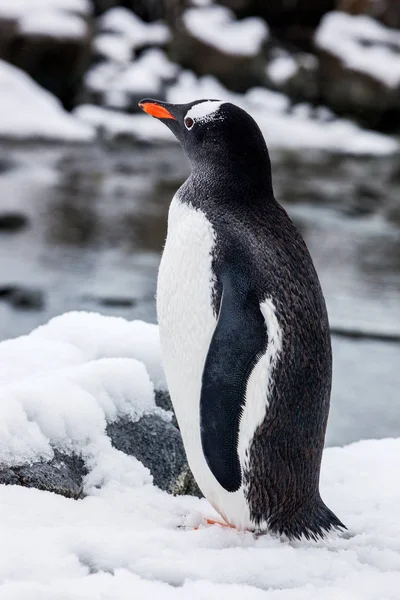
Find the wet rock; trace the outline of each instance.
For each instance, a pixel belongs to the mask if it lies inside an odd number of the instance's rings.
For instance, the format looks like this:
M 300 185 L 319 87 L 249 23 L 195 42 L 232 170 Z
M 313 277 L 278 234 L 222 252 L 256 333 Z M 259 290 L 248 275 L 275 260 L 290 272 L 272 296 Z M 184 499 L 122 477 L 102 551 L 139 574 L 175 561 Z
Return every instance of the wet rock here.
M 268 30 L 262 19 L 250 18 L 240 21 L 236 21 L 233 12 L 221 6 L 213 6 L 203 8 L 191 8 L 183 13 L 182 26 L 176 27 L 169 49 L 170 57 L 176 62 L 200 75 L 213 75 L 229 88 L 235 91 L 242 92 L 256 85 L 262 85 L 265 81 L 263 49 L 268 37 Z
M 336 112 L 355 116 L 359 120 L 371 127 L 388 127 L 392 130 L 400 124 L 400 33 L 388 29 L 366 16 L 352 16 L 336 11 L 325 16 L 315 35 L 315 42 L 319 57 L 319 86 L 322 100 Z
M 11 285 L 0 287 L 0 299 L 3 299 L 16 309 L 23 310 L 43 310 L 45 303 L 45 298 L 44 293 L 41 289 L 24 287 Z
M 27 226 L 28 222 L 27 216 L 21 213 L 15 212 L 8 212 L 6 213 L 0 214 L 0 232 L 15 232 L 19 231 L 23 229 Z

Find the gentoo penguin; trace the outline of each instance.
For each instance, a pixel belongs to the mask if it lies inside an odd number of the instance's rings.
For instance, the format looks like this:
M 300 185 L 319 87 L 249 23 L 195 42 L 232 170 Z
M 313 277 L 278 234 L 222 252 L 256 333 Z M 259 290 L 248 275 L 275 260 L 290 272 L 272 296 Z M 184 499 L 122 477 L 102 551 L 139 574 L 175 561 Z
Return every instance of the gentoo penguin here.
M 191 469 L 204 495 L 228 524 L 240 530 L 268 531 L 294 538 L 316 539 L 332 529 L 345 527 L 323 502 L 319 492 L 320 467 L 330 401 L 332 362 L 328 318 L 319 280 L 304 241 L 285 211 L 274 198 L 269 154 L 261 132 L 251 116 L 232 103 L 213 100 L 200 100 L 186 104 L 171 104 L 145 98 L 140 103 L 141 109 L 165 123 L 179 141 L 191 164 L 191 174 L 174 196 L 169 210 L 167 238 L 160 266 L 157 287 L 157 306 L 162 352 L 167 381 Z

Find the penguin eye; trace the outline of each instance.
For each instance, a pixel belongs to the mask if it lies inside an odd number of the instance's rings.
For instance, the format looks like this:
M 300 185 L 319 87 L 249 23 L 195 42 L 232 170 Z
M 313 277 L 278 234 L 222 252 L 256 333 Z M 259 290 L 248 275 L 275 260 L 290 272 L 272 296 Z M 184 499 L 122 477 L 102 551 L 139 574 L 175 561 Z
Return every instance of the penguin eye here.
M 187 129 L 189 130 L 193 127 L 194 123 L 194 120 L 192 118 L 188 117 L 187 116 L 184 120 L 184 123 Z

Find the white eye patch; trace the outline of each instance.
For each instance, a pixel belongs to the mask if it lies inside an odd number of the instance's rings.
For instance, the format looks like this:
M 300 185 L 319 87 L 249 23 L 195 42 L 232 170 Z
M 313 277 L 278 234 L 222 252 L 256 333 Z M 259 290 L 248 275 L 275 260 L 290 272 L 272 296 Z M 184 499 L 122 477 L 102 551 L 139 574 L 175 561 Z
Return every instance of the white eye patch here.
M 197 121 L 204 122 L 212 120 L 222 104 L 225 102 L 221 101 L 207 100 L 209 101 L 202 102 L 195 105 L 188 111 L 185 117 L 185 121 L 188 118 Z

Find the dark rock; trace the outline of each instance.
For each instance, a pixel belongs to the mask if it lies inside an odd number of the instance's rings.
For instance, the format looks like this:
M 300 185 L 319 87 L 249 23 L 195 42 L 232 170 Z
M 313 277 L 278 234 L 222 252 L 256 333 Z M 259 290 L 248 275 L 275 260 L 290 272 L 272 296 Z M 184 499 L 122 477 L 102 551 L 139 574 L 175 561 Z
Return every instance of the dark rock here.
M 188 467 L 184 447 L 180 433 L 172 423 L 166 421 L 158 415 L 143 416 L 138 422 L 133 422 L 127 419 L 122 419 L 107 426 L 107 432 L 111 439 L 114 446 L 119 450 L 140 460 L 152 473 L 155 485 L 166 491 L 177 494 L 185 493 L 188 488 L 193 488 L 188 475 Z
M 19 484 L 25 487 L 33 487 L 38 489 L 57 493 L 66 497 L 78 499 L 82 496 L 82 485 L 77 485 L 73 478 L 70 477 L 64 464 L 58 468 L 51 464 L 43 463 L 33 465 L 19 468 L 14 470 L 19 479 Z
M 176 3 L 170 3 L 162 2 L 159 0 L 92 0 L 94 7 L 95 14 L 99 15 L 116 6 L 122 6 L 129 9 L 136 14 L 142 19 L 146 21 L 153 21 L 166 18 L 165 17 L 167 5 Z
M 255 16 L 259 16 L 266 21 L 276 37 L 287 42 L 294 44 L 303 49 L 309 51 L 313 49 L 312 39 L 314 30 L 318 25 L 323 15 L 327 12 L 335 9 L 335 0 L 299 0 L 288 2 L 282 2 L 282 0 L 240 0 L 220 0 L 220 4 L 232 9 L 238 17 Z
M 21 310 L 43 310 L 45 303 L 44 296 L 44 292 L 40 289 L 20 287 L 18 286 L 5 286 L 0 291 L 0 297 L 4 298 L 15 308 Z
M 9 232 L 14 232 L 19 231 L 26 227 L 28 223 L 28 219 L 27 216 L 21 213 L 13 212 L 6 213 L 0 214 L 0 232 L 4 231 Z
M 37 463 L 30 465 L 0 469 L 0 484 L 13 485 L 20 485 L 26 487 L 33 487 L 42 490 L 53 492 L 67 497 L 76 499 L 82 497 L 82 481 L 87 472 L 83 460 L 76 456 L 68 456 L 56 451 L 53 460 L 48 463 Z
M 0 468 L 0 484 L 3 485 L 18 485 L 20 484 L 20 480 L 18 476 L 16 474 L 11 468 Z

